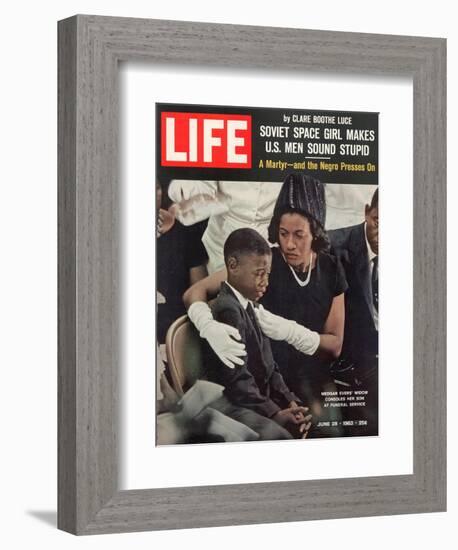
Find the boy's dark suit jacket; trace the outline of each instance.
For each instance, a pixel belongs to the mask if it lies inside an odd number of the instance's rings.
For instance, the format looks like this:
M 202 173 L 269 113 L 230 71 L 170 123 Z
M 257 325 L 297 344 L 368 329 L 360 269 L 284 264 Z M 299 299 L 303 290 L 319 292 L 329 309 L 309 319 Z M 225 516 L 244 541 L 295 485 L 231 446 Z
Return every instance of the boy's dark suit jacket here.
M 328 232 L 331 243 L 331 252 L 339 258 L 345 271 L 348 284 L 348 289 L 345 296 L 345 330 L 342 357 L 352 361 L 362 363 L 378 355 L 378 331 L 375 325 L 372 310 L 372 297 L 370 275 L 370 271 L 365 234 L 365 223 L 359 225 L 333 230 Z
M 234 405 L 250 409 L 266 417 L 270 418 L 280 410 L 286 408 L 291 401 L 300 401 L 286 385 L 273 358 L 269 340 L 253 323 L 248 314 L 227 284 L 223 283 L 220 292 L 211 307 L 215 320 L 222 322 L 237 328 L 246 347 L 245 361 L 243 366 L 237 366 L 233 369 L 227 368 L 207 345 L 206 350 L 206 362 L 208 379 L 225 386 L 224 394 Z

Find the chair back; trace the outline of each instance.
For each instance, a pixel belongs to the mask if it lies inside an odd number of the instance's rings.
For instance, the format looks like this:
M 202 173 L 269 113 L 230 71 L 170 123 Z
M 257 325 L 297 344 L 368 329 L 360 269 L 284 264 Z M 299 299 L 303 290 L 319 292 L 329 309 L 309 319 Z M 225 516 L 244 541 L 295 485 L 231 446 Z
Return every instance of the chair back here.
M 194 383 L 198 378 L 202 378 L 203 366 L 201 343 L 201 339 L 197 331 L 186 314 L 172 323 L 167 332 L 166 339 L 166 351 L 168 366 L 173 387 L 177 394 L 181 397 Z

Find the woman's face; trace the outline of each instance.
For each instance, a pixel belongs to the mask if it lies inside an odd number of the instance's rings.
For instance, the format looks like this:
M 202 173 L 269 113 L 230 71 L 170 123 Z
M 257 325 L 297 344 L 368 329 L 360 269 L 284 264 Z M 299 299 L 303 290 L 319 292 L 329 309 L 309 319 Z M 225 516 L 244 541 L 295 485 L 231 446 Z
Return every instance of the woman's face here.
M 279 225 L 279 244 L 282 252 L 288 264 L 296 268 L 302 265 L 308 265 L 310 256 L 313 237 L 309 222 L 304 216 L 296 213 L 286 213 L 281 217 Z

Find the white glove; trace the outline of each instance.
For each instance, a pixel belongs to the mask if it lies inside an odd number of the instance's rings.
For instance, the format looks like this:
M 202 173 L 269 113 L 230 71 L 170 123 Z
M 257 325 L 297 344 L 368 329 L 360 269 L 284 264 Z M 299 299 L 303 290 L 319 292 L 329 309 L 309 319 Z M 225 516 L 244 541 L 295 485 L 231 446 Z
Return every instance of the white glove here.
M 208 305 L 203 302 L 195 302 L 190 307 L 187 315 L 199 332 L 200 336 L 206 340 L 222 362 L 229 368 L 233 368 L 237 365 L 243 365 L 244 361 L 240 358 L 246 356 L 245 345 L 241 342 L 237 342 L 233 339 L 241 340 L 240 332 L 235 328 L 229 325 L 215 321 Z
M 274 340 L 285 341 L 294 347 L 298 351 L 307 355 L 313 355 L 316 351 L 320 343 L 320 337 L 318 333 L 310 330 L 294 321 L 286 319 L 280 316 L 275 315 L 263 308 L 260 304 L 258 308 L 253 308 L 262 331 L 266 336 Z
M 200 194 L 207 194 L 213 197 L 216 195 L 217 187 L 217 181 L 191 180 L 172 180 L 168 189 L 168 194 L 171 200 L 176 203 L 179 203 L 184 200 L 187 200 Z

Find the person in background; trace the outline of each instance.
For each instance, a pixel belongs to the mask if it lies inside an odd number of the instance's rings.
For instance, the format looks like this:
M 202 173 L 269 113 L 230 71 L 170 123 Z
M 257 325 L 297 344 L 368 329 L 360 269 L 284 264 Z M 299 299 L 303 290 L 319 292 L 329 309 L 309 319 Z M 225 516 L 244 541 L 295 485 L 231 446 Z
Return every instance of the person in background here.
M 367 420 L 367 430 L 375 435 L 377 431 L 378 383 L 378 305 L 379 301 L 378 282 L 379 226 L 378 188 L 373 194 L 371 202 L 364 207 L 365 221 L 360 224 L 335 230 L 329 232 L 333 252 L 339 259 L 344 269 L 348 283 L 346 299 L 345 333 L 342 352 L 338 362 L 333 367 L 335 377 L 354 389 L 364 389 L 368 391 L 365 410 L 366 414 L 363 420 Z M 362 433 L 359 428 L 357 433 Z
M 258 231 L 263 237 L 267 239 L 267 228 L 271 217 L 274 204 L 280 190 L 281 182 L 231 181 L 177 180 L 172 180 L 168 190 L 169 198 L 176 203 L 201 195 L 209 196 L 216 199 L 227 207 L 224 212 L 210 216 L 207 227 L 202 239 L 209 257 L 208 270 L 210 274 L 224 269 L 223 245 L 228 235 L 237 228 L 250 227 Z
M 206 264 L 208 258 L 201 240 L 202 234 L 200 226 L 196 225 L 187 227 L 183 226 L 169 211 L 161 208 L 162 198 L 162 189 L 158 181 L 156 184 L 156 208 L 157 216 L 156 237 L 157 290 L 164 298 L 158 303 L 157 324 L 157 339 L 161 345 L 165 342 L 166 333 L 172 322 L 186 313 L 181 297 L 187 288 L 207 275 Z
M 378 355 L 378 271 L 379 233 L 378 188 L 372 198 L 371 203 L 365 206 L 365 221 L 360 224 L 331 231 L 329 233 L 333 253 L 339 258 L 345 271 L 349 287 L 346 298 L 346 317 L 345 334 L 342 355 L 355 362 L 361 362 L 361 368 L 366 361 Z

